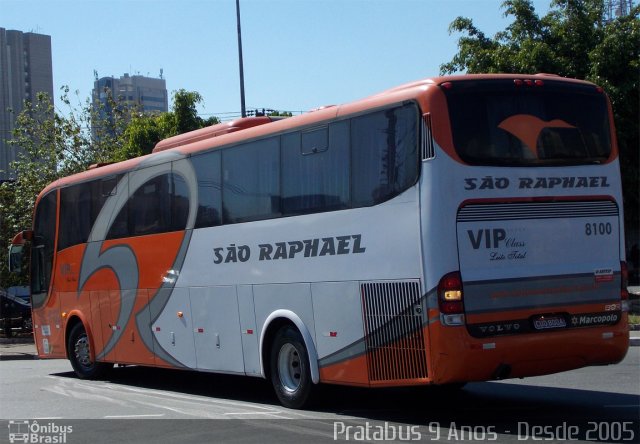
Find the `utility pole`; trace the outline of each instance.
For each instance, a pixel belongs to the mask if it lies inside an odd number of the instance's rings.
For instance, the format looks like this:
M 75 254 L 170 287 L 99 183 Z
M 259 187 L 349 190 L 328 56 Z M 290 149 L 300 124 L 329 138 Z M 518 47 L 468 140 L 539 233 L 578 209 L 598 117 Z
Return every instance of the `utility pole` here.
M 241 29 L 240 16 L 240 11 L 239 0 L 236 0 L 237 24 L 238 45 L 239 61 L 240 88 L 241 100 L 241 114 L 243 118 L 246 117 L 245 97 L 244 86 L 243 58 L 242 53 Z

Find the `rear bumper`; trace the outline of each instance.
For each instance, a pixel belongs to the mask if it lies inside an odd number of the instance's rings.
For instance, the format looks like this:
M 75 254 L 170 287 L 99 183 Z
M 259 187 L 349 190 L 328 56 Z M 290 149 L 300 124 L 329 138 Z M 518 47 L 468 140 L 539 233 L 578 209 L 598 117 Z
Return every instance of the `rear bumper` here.
M 592 365 L 605 365 L 620 362 L 626 355 L 629 345 L 628 317 L 625 312 L 617 325 L 551 331 L 478 339 L 471 337 L 464 326 L 432 329 L 433 334 L 431 338 L 433 381 L 438 384 L 463 381 L 483 381 L 495 379 L 517 378 L 555 373 Z

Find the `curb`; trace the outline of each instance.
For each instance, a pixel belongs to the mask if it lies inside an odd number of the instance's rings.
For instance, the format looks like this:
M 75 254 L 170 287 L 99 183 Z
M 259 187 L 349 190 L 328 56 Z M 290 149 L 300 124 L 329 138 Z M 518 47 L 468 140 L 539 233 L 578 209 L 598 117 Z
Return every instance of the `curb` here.
M 28 353 L 11 353 L 9 354 L 0 354 L 0 361 L 4 361 L 25 360 L 35 360 L 39 358 L 36 355 Z
M 32 336 L 28 337 L 14 337 L 10 338 L 0 337 L 0 345 L 11 344 L 34 344 L 34 340 Z

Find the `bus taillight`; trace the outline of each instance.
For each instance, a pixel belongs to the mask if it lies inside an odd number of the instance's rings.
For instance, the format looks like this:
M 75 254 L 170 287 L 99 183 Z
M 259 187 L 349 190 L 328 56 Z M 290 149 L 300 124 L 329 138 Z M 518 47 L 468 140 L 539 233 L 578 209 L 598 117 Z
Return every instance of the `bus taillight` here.
M 628 267 L 626 262 L 621 261 L 621 304 L 623 312 L 629 312 L 629 302 L 628 281 Z
M 514 79 L 514 85 L 517 87 L 525 86 L 530 87 L 534 86 L 536 87 L 540 87 L 544 86 L 544 81 L 540 79 L 533 80 L 527 79 L 524 80 L 520 79 Z
M 464 325 L 464 311 L 463 296 L 462 279 L 459 271 L 449 273 L 442 277 L 438 285 L 438 301 L 442 322 L 446 325 Z

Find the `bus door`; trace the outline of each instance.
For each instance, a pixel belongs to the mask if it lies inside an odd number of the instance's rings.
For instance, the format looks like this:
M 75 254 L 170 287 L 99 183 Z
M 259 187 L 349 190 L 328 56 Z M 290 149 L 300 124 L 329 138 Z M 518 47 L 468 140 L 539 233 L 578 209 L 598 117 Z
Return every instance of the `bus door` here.
M 139 332 L 140 326 L 148 330 L 150 323 L 150 314 L 148 306 L 148 291 L 144 289 L 125 289 L 94 292 L 94 299 L 99 308 L 100 330 L 102 337 L 103 347 L 97 354 L 100 359 L 126 364 L 155 365 L 155 357 L 152 349 L 146 344 L 142 336 L 147 331 Z M 96 340 L 96 333 L 94 333 L 94 343 Z

